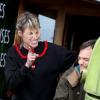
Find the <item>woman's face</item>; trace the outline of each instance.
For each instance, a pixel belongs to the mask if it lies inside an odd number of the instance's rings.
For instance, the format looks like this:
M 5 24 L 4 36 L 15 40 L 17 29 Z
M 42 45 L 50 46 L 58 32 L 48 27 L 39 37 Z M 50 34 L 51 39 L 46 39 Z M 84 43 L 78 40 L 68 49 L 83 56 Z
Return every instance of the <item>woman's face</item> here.
M 20 35 L 23 41 L 23 46 L 27 49 L 29 49 L 31 46 L 32 49 L 37 47 L 38 45 L 38 40 L 40 36 L 40 31 L 34 28 L 34 29 L 27 28 L 23 31 L 25 32 L 20 32 Z

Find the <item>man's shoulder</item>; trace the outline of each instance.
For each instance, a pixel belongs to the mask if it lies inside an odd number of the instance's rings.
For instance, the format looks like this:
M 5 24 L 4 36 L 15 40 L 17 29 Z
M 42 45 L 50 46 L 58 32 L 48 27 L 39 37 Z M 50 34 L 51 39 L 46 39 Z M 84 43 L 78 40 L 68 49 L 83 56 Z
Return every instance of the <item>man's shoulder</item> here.
M 71 73 L 73 72 L 74 68 L 72 66 L 71 68 L 62 73 L 62 75 L 61 75 L 59 80 L 59 84 L 65 84 L 69 87 L 71 87 L 70 83 L 68 81 L 67 76 Z
M 67 77 L 72 71 L 73 73 L 74 67 L 70 67 L 69 69 L 65 71 L 62 75 L 62 78 Z

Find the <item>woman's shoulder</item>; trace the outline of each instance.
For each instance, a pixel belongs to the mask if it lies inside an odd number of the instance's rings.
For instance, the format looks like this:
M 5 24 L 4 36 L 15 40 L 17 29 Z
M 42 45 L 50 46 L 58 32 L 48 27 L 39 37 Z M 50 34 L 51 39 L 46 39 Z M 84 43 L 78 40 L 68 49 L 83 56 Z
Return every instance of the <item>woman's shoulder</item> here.
M 54 43 L 52 42 L 46 41 L 39 41 L 39 44 L 44 44 L 46 42 L 47 42 L 47 43 L 49 47 L 60 48 L 66 48 L 62 46 Z
M 12 45 L 9 49 L 8 47 L 8 51 L 14 51 L 15 49 L 16 48 Z
M 48 42 L 49 47 L 51 47 L 59 50 L 60 49 L 67 49 L 67 48 L 60 45 L 54 43 Z
M 11 54 L 9 55 L 15 54 L 15 48 L 16 47 L 12 46 L 8 49 L 7 54 Z

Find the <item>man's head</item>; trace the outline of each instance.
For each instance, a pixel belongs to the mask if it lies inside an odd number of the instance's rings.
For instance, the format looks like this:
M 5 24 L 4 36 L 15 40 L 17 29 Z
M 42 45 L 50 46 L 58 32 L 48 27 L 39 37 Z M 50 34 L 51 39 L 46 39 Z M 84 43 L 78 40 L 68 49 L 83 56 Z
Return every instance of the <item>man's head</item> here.
M 90 57 L 95 43 L 97 41 L 95 40 L 89 40 L 85 42 L 80 46 L 80 49 L 78 57 L 78 63 L 82 69 L 87 68 Z

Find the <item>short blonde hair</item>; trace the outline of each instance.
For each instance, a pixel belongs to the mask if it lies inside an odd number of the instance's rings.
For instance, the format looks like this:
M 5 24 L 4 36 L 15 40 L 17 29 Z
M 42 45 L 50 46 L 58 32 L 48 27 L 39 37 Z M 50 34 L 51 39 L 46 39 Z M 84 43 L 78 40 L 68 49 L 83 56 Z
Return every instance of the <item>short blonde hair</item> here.
M 24 31 L 27 27 L 31 28 L 35 28 L 35 29 L 39 30 L 40 26 L 39 21 L 36 15 L 33 14 L 29 12 L 25 12 L 23 13 L 19 16 L 17 20 L 15 33 L 14 44 L 16 44 L 20 45 L 22 41 L 21 37 L 19 37 L 18 32 L 19 31 L 25 32 Z

